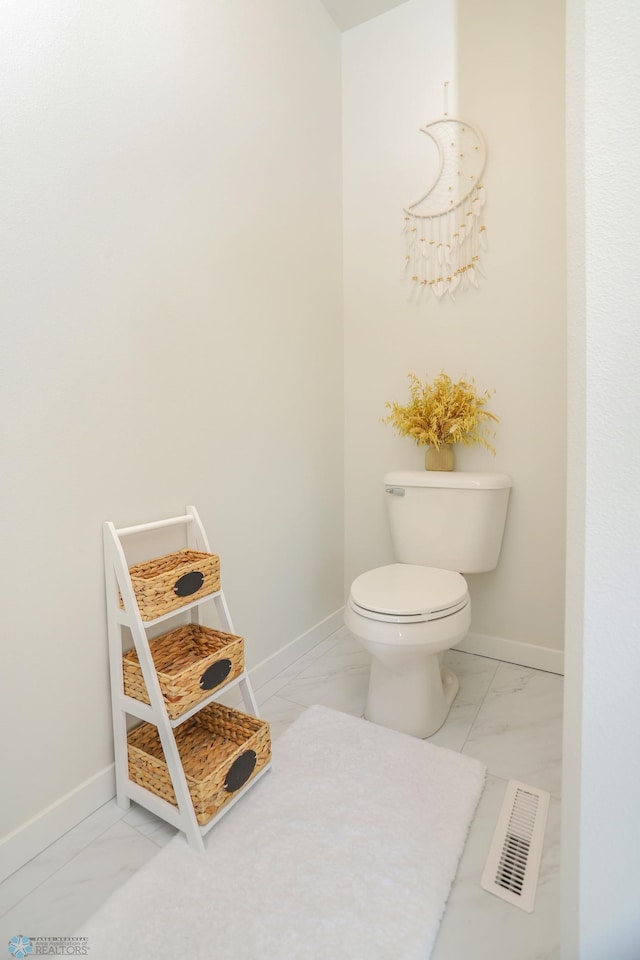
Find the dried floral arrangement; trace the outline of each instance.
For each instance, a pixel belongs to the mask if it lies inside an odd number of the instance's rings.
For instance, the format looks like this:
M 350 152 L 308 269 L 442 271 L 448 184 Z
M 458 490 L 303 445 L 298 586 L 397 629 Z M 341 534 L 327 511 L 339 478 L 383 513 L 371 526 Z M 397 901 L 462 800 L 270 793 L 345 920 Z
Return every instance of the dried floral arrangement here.
M 392 411 L 382 422 L 392 424 L 400 436 L 410 436 L 420 446 L 429 446 L 438 450 L 447 444 L 480 445 L 495 454 L 495 449 L 490 441 L 495 435 L 490 428 L 489 422 L 499 422 L 499 418 L 486 409 L 486 403 L 495 391 L 478 392 L 474 380 L 461 379 L 455 382 L 443 372 L 430 383 L 428 379 L 424 384 L 414 373 L 409 374 L 409 403 L 405 405 L 389 401 L 384 405 Z

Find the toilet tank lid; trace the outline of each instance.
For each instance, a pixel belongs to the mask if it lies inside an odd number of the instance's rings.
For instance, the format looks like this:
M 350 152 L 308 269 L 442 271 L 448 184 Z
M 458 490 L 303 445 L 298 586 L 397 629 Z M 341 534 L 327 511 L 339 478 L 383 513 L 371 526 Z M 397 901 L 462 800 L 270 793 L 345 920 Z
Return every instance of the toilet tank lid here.
M 386 486 L 404 487 L 430 487 L 456 489 L 496 489 L 511 488 L 512 480 L 508 475 L 501 473 L 476 473 L 457 471 L 407 470 L 387 472 L 384 476 L 384 482 Z

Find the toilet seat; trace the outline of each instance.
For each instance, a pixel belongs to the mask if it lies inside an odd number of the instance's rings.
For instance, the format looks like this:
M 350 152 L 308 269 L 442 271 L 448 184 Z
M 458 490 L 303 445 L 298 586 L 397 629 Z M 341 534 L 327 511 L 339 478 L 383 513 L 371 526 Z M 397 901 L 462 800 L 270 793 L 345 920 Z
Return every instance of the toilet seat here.
M 415 623 L 442 619 L 452 615 L 463 609 L 469 603 L 468 584 L 458 572 L 409 564 L 392 564 L 368 571 L 355 579 L 351 587 L 350 604 L 353 611 L 371 620 L 394 623 Z

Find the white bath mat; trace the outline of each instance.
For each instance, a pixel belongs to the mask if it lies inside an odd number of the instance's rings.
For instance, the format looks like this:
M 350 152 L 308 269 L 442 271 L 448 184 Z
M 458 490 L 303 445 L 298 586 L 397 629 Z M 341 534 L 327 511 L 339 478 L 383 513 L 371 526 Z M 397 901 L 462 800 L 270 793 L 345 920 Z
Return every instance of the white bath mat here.
M 289 960 L 425 960 L 430 956 L 467 834 L 484 783 L 485 769 L 479 761 L 318 705 L 307 710 L 274 744 L 272 769 L 207 835 L 205 856 L 194 853 L 180 834 L 108 901 L 78 933 L 87 936 L 91 960 L 134 957 L 138 960 Z

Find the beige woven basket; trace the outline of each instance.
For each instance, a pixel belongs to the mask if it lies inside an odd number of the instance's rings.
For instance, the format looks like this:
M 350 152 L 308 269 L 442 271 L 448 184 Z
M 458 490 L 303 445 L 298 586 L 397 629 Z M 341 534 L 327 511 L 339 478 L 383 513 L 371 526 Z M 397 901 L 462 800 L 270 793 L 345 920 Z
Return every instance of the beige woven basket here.
M 213 702 L 175 730 L 176 741 L 198 824 L 204 825 L 224 807 L 239 789 L 251 780 L 270 760 L 272 750 L 268 722 Z M 147 723 L 143 723 L 128 734 L 128 763 L 130 779 L 172 804 L 176 805 L 175 794 L 156 727 Z
M 179 717 L 222 685 L 227 683 L 242 673 L 244 668 L 244 638 L 195 624 L 187 624 L 150 641 L 149 645 L 168 714 L 172 719 Z M 123 677 L 125 694 L 144 703 L 150 702 L 136 650 L 132 649 L 123 654 Z
M 220 590 L 220 561 L 217 555 L 186 549 L 173 553 L 142 562 L 129 568 L 131 581 L 142 620 L 149 621 L 181 607 L 190 602 Z

